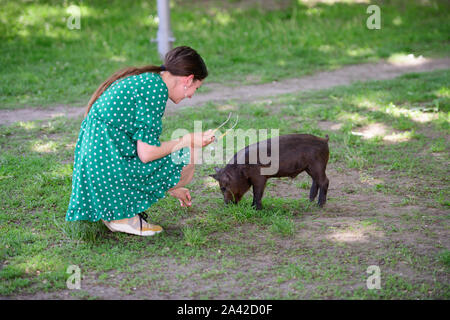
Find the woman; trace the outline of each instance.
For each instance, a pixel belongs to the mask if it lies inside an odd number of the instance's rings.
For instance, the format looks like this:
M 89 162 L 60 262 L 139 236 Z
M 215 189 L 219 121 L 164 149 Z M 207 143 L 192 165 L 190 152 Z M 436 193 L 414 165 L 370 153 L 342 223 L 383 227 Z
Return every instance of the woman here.
M 165 191 L 179 199 L 182 206 L 191 206 L 191 197 L 189 192 L 184 186 L 191 181 L 194 173 L 194 148 L 204 147 L 215 140 L 212 131 L 188 134 L 179 139 L 163 142 L 158 141 L 162 128 L 161 118 L 164 113 L 168 97 L 176 104 L 186 98 L 190 98 L 201 85 L 208 74 L 204 61 L 196 51 L 184 46 L 173 49 L 166 54 L 163 66 L 147 66 L 139 68 L 130 67 L 115 73 L 98 88 L 90 99 L 80 131 L 75 151 L 71 198 L 66 217 L 67 221 L 87 220 L 95 222 L 101 219 L 112 232 L 119 231 L 144 236 L 150 236 L 162 231 L 161 227 L 147 222 L 147 215 L 143 212 L 165 195 Z

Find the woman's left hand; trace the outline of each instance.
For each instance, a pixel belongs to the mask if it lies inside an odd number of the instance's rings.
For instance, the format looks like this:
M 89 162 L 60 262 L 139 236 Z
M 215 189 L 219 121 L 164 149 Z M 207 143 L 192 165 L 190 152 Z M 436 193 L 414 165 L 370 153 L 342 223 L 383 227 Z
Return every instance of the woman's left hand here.
M 170 191 L 169 190 L 169 194 L 175 197 L 180 200 L 180 205 L 183 207 L 189 207 L 192 205 L 190 191 L 186 188 L 181 187 L 179 188 L 174 189 Z

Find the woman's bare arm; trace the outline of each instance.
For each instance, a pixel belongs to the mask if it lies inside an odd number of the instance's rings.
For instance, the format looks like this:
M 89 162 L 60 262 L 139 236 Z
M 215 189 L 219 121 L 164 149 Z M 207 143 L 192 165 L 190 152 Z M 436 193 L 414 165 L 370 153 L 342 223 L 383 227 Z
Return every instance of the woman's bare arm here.
M 144 163 L 147 163 L 154 160 L 159 159 L 171 153 L 181 149 L 185 147 L 203 147 L 209 144 L 214 141 L 214 135 L 211 130 L 204 132 L 194 133 L 188 134 L 178 139 L 164 142 L 162 142 L 160 146 L 153 146 L 146 143 L 140 140 L 137 141 L 137 151 L 139 159 Z
M 143 163 L 147 163 L 154 160 L 159 159 L 169 154 L 187 146 L 183 143 L 183 139 L 181 138 L 175 140 L 170 141 L 162 142 L 160 146 L 153 146 L 139 140 L 137 142 L 137 151 L 139 158 Z

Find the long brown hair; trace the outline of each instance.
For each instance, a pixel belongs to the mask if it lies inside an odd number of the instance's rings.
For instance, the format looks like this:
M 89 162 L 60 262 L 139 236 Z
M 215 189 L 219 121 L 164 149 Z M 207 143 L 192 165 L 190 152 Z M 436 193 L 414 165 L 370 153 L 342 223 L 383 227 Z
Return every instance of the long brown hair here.
M 181 46 L 173 49 L 168 52 L 165 57 L 163 66 L 159 66 L 149 65 L 141 67 L 128 67 L 115 72 L 105 81 L 100 85 L 91 97 L 88 103 L 85 113 L 85 117 L 87 116 L 92 106 L 95 102 L 108 87 L 117 80 L 126 77 L 148 72 L 158 73 L 162 71 L 168 71 L 172 74 L 178 76 L 187 76 L 193 74 L 194 76 L 194 80 L 203 80 L 208 76 L 208 72 L 205 63 L 199 54 L 192 48 L 185 46 Z

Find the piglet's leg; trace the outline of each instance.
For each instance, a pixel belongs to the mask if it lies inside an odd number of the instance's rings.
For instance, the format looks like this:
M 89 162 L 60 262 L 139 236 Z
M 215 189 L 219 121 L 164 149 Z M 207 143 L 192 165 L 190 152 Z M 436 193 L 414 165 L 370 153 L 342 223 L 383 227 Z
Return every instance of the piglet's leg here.
M 308 174 L 313 178 L 313 184 L 310 191 L 310 200 L 313 201 L 317 194 L 318 190 L 320 190 L 319 193 L 318 205 L 321 207 L 325 204 L 329 182 L 324 169 L 318 166 L 306 169 Z
M 309 199 L 310 201 L 314 201 L 314 200 L 318 194 L 319 186 L 313 178 L 311 189 L 310 187 L 310 192 Z
M 262 208 L 262 198 L 266 183 L 267 178 L 262 177 L 255 178 L 251 179 L 253 186 L 253 201 L 252 206 L 254 206 L 257 210 L 261 210 Z
M 328 178 L 324 175 L 324 177 L 320 180 L 319 184 L 320 190 L 318 204 L 321 208 L 325 204 L 327 195 L 328 185 L 329 187 L 329 182 Z

